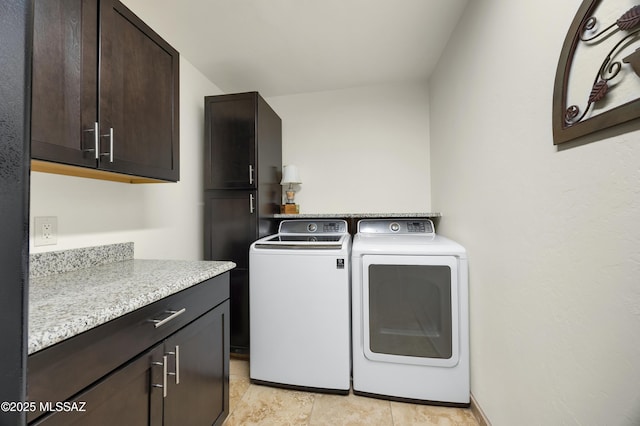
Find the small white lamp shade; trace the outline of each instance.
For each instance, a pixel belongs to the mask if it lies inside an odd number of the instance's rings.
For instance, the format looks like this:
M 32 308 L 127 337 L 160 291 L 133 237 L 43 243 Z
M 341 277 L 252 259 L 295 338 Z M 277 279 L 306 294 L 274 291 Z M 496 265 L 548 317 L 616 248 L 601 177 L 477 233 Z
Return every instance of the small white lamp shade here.
M 283 177 L 282 175 L 281 185 L 292 184 L 302 184 L 299 174 L 297 166 L 293 165 L 284 165 L 283 168 Z

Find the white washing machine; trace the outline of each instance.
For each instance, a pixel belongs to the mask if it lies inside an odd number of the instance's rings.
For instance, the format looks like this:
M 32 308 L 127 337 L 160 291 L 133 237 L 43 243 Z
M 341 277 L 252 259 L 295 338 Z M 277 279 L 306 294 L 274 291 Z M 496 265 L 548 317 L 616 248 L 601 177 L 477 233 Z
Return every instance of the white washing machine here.
M 350 389 L 350 318 L 350 263 L 351 239 L 345 220 L 286 220 L 281 222 L 278 234 L 260 239 L 250 246 L 249 306 L 250 314 L 250 380 L 255 383 L 334 393 L 348 393 Z
M 462 246 L 435 233 L 433 224 L 429 219 L 360 220 L 352 248 L 353 389 L 355 394 L 416 402 L 468 406 L 470 402 L 468 288 L 468 271 L 466 251 Z

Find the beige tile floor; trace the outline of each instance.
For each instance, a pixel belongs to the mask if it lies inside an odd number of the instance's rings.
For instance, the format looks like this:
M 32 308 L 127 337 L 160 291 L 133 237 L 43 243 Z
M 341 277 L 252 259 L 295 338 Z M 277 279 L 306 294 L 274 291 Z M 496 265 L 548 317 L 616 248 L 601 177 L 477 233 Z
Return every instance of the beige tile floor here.
M 327 425 L 336 426 L 341 425 L 392 426 L 417 425 L 460 426 L 479 426 L 470 409 L 453 408 L 402 403 L 352 395 L 334 395 L 288 390 L 251 384 L 249 378 L 249 361 L 232 358 L 230 366 L 230 414 L 223 426 L 266 425 L 270 426 L 289 425 Z

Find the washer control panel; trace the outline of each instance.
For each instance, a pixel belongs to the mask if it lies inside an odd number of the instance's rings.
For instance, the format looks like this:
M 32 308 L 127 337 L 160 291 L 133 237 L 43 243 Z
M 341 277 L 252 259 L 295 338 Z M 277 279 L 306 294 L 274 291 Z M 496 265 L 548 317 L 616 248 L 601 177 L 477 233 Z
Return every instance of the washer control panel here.
M 313 220 L 283 220 L 280 224 L 278 234 L 342 234 L 347 233 L 347 224 L 345 220 L 332 220 L 317 219 Z
M 377 234 L 402 234 L 406 235 L 410 234 L 417 235 L 435 235 L 435 229 L 433 223 L 430 219 L 364 219 L 358 222 L 358 233 Z

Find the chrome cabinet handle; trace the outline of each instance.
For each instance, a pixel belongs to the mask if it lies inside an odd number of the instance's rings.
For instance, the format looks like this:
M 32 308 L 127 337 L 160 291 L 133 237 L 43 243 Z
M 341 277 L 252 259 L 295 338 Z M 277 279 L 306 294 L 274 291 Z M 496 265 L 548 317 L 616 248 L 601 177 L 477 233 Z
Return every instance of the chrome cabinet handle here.
M 182 308 L 181 310 L 175 311 L 167 311 L 170 315 L 162 320 L 158 319 L 153 319 L 148 321 L 155 323 L 154 324 L 154 328 L 158 328 L 169 322 L 185 312 L 186 312 L 186 308 Z
M 255 209 L 254 206 L 254 198 L 253 194 L 250 194 L 250 213 L 253 214 Z
M 161 388 L 163 389 L 163 398 L 166 398 L 167 394 L 167 356 L 165 356 L 167 355 L 163 356 L 163 362 L 152 362 L 153 367 L 154 366 L 162 366 L 163 368 L 163 383 L 161 384 L 152 384 L 152 387 Z
M 95 158 L 97 161 L 99 158 L 99 123 L 94 121 L 94 125 L 93 129 L 86 129 L 82 132 L 93 132 L 94 136 L 94 148 L 91 148 L 85 149 L 82 151 L 89 152 L 94 152 Z
M 114 131 L 113 127 L 110 127 L 109 133 L 101 135 L 99 136 L 105 137 L 109 137 L 110 151 L 104 153 L 100 153 L 100 156 L 109 156 L 109 162 L 113 163 L 114 159 Z
M 163 356 L 163 397 L 166 398 L 167 394 L 167 356 Z
M 250 163 L 249 168 L 249 183 L 250 185 L 253 184 L 254 179 L 253 178 L 253 167 Z
M 176 345 L 175 350 L 175 360 L 176 364 L 175 379 L 175 383 L 179 385 L 180 379 L 180 349 L 179 345 Z
M 176 377 L 175 378 L 175 385 L 179 384 L 180 380 L 180 349 L 179 345 L 176 345 L 174 351 L 168 352 L 167 351 L 167 355 L 171 355 L 175 356 L 175 372 L 169 372 L 168 375 Z

